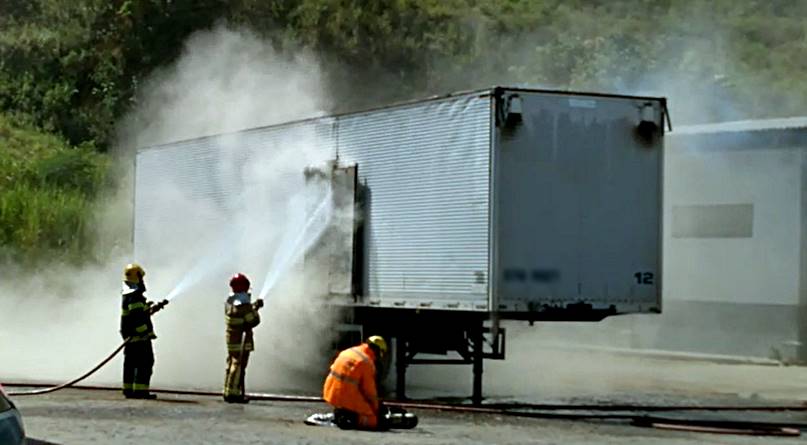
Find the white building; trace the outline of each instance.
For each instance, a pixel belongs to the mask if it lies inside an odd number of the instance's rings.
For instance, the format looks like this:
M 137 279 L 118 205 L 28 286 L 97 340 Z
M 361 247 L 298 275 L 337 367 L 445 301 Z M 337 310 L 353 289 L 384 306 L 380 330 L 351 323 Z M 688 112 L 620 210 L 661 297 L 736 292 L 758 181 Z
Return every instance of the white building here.
M 748 355 L 807 361 L 807 118 L 787 118 L 679 127 L 667 135 L 665 166 L 663 315 L 650 344 L 641 345 L 656 348 L 725 354 Z

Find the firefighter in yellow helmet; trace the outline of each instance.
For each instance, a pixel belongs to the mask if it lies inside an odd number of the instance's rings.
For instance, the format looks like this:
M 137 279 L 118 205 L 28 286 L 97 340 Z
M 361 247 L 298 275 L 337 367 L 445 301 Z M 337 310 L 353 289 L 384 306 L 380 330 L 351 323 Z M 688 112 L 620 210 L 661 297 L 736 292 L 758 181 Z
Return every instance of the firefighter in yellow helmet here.
M 227 354 L 227 364 L 223 395 L 224 400 L 229 403 L 248 403 L 245 391 L 245 372 L 250 353 L 254 349 L 253 330 L 260 322 L 258 311 L 263 305 L 263 301 L 259 299 L 253 303 L 251 301 L 250 282 L 246 275 L 239 273 L 233 276 L 230 281 L 231 292 L 225 303 L 225 314 Z
M 145 272 L 143 268 L 137 264 L 131 263 L 124 268 L 122 292 L 122 307 L 120 329 L 120 334 L 127 342 L 124 348 L 123 383 L 123 393 L 127 398 L 154 399 L 155 395 L 149 392 L 150 381 L 154 360 L 152 340 L 156 338 L 150 316 L 163 308 L 168 303 L 167 299 L 157 304 L 147 301 L 145 295 L 146 289 L 144 280 Z
M 323 388 L 323 399 L 334 408 L 334 423 L 342 429 L 360 429 L 381 430 L 386 429 L 384 410 L 378 399 L 378 394 L 376 385 L 377 375 L 377 364 L 387 352 L 387 344 L 383 337 L 377 336 L 371 336 L 363 344 L 341 351 L 331 366 Z

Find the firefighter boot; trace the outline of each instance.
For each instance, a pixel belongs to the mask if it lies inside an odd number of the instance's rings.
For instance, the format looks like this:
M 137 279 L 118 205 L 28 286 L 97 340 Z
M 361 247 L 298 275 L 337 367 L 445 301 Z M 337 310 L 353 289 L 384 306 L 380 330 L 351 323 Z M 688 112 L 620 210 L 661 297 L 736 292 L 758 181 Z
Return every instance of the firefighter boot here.
M 237 396 L 227 395 L 229 396 L 224 396 L 224 398 L 225 402 L 230 403 L 241 404 L 245 404 L 249 403 L 249 399 L 247 397 L 243 396 Z

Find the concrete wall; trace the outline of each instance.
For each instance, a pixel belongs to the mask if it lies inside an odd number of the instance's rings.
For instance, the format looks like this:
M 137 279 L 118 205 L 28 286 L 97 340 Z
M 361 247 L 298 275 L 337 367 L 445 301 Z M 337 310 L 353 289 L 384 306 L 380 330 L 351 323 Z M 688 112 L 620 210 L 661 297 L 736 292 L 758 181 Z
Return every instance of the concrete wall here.
M 799 360 L 803 362 L 807 362 L 807 149 L 801 149 L 801 188 L 800 192 L 801 210 L 801 224 L 800 245 L 801 249 L 800 258 L 800 277 L 799 296 L 800 308 L 799 312 L 800 326 L 800 349 Z
M 665 172 L 664 309 L 660 322 L 638 323 L 633 330 L 642 347 L 737 355 L 748 355 L 797 360 L 804 356 L 799 346 L 806 338 L 807 311 L 801 310 L 807 302 L 805 295 L 805 194 L 805 155 L 807 144 L 807 131 L 800 147 L 794 146 L 792 137 L 785 143 L 772 132 L 766 131 L 752 135 L 734 134 L 730 137 L 688 135 L 668 138 Z
M 665 174 L 664 295 L 667 302 L 678 301 L 722 302 L 737 304 L 798 305 L 799 301 L 799 281 L 801 222 L 800 188 L 801 184 L 801 152 L 788 149 L 773 149 L 761 147 L 757 149 L 701 152 L 696 149 L 672 145 L 667 152 Z

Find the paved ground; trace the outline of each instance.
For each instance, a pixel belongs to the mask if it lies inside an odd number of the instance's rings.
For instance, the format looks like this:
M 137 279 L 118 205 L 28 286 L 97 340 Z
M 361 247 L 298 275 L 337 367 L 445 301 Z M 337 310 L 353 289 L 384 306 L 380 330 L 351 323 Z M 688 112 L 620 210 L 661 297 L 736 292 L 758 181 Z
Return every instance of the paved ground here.
M 259 402 L 244 406 L 228 405 L 212 397 L 164 396 L 158 402 L 125 400 L 116 392 L 66 390 L 48 395 L 17 398 L 30 437 L 57 444 L 234 444 L 271 443 L 294 444 L 622 444 L 627 443 L 648 444 L 807 444 L 807 438 L 768 438 L 667 431 L 631 426 L 625 423 L 567 421 L 416 411 L 422 421 L 415 430 L 391 433 L 350 433 L 328 428 L 305 426 L 302 422 L 307 415 L 328 410 L 323 404 Z M 485 394 L 498 400 L 560 403 L 699 404 L 749 405 L 762 404 L 800 404 L 807 399 L 807 368 L 737 363 L 725 363 L 627 355 L 606 351 L 581 350 L 568 347 L 537 347 L 535 341 L 512 342 L 510 350 L 513 354 L 507 361 L 485 363 Z M 422 367 L 412 367 L 408 379 L 411 397 L 460 397 L 470 392 L 470 367 Z M 315 375 L 309 387 L 280 388 L 266 378 L 277 372 L 257 364 L 248 373 L 248 386 L 255 391 L 315 393 L 321 377 Z M 155 369 L 156 387 L 180 387 L 181 380 L 170 377 L 181 370 L 169 354 L 161 354 Z M 786 415 L 732 414 L 731 419 L 807 423 L 807 412 Z M 195 379 L 184 382 L 198 388 L 220 389 L 221 367 L 211 367 L 209 378 L 185 371 Z M 119 376 L 120 364 L 108 366 L 92 384 L 114 384 Z M 63 370 L 46 362 L 36 374 L 52 369 L 64 375 L 52 381 L 61 381 L 80 373 L 76 370 Z M 0 381 L 22 380 L 28 373 L 4 371 Z M 208 369 L 198 362 L 192 362 L 194 371 Z
M 301 444 L 483 444 L 623 444 L 627 441 L 643 444 L 748 444 L 769 443 L 784 444 L 807 443 L 806 438 L 767 438 L 666 431 L 635 427 L 625 424 L 514 418 L 491 415 L 452 414 L 429 411 L 416 411 L 422 421 L 416 429 L 390 433 L 346 432 L 331 428 L 305 426 L 302 421 L 309 413 L 327 410 L 320 403 L 256 402 L 246 406 L 225 404 L 216 398 L 166 395 L 157 401 L 127 401 L 115 392 L 66 390 L 51 395 L 18 398 L 17 402 L 23 415 L 29 436 L 55 444 L 251 444 L 256 443 Z M 799 415 L 799 421 L 807 422 L 807 416 Z

